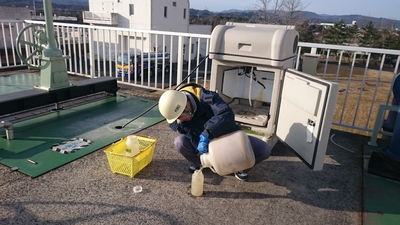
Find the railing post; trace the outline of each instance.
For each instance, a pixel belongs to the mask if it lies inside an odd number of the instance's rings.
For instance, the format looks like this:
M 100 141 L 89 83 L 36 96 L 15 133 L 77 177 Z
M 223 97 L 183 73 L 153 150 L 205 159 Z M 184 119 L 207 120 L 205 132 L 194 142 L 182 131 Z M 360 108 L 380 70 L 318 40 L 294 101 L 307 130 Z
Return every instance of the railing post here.
M 89 38 L 88 37 L 89 47 L 89 64 L 90 74 L 91 78 L 94 78 L 95 74 L 94 57 L 93 38 L 93 28 L 89 28 L 88 30 L 88 34 Z
M 383 119 L 384 114 L 386 110 L 393 111 L 397 111 L 399 110 L 399 106 L 393 105 L 388 105 L 381 103 L 379 106 L 373 130 L 370 140 L 368 143 L 368 145 L 373 146 L 378 146 L 377 143 L 377 137 L 382 127 Z M 394 136 L 393 134 L 392 136 Z
M 317 54 L 317 48 L 313 47 L 314 48 L 311 48 L 310 54 L 314 54 L 312 55 Z
M 179 36 L 178 41 L 178 51 L 177 68 L 177 84 L 180 84 L 182 82 L 183 64 L 183 59 L 184 51 L 183 53 L 184 40 L 183 36 Z

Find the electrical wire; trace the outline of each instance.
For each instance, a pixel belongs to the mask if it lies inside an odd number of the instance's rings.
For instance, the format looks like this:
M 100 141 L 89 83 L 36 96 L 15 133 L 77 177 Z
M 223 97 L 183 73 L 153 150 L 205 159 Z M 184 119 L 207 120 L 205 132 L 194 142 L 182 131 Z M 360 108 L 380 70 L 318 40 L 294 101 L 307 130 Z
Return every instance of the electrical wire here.
M 132 122 L 148 112 L 160 103 L 157 102 L 152 106 L 137 116 L 132 119 L 122 126 L 117 126 L 114 128 L 119 129 L 125 128 L 125 126 L 126 126 Z M 208 59 L 209 55 L 207 55 L 207 56 L 203 58 L 195 68 L 182 80 L 182 82 L 177 85 L 173 90 L 175 90 L 179 87 L 193 74 L 206 59 Z
M 331 142 L 337 146 L 343 149 L 352 153 L 354 153 L 354 151 L 346 148 L 340 145 L 333 141 L 333 138 L 335 134 L 332 134 L 330 138 Z

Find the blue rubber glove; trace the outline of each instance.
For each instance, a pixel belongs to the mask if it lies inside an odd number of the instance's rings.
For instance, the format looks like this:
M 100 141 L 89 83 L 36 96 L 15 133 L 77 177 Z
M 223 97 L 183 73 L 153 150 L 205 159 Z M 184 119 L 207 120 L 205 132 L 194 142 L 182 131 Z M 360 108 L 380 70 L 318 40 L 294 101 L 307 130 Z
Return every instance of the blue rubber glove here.
M 197 149 L 198 150 L 200 155 L 208 152 L 208 145 L 210 141 L 210 139 L 201 134 L 200 135 L 200 140 L 198 144 Z

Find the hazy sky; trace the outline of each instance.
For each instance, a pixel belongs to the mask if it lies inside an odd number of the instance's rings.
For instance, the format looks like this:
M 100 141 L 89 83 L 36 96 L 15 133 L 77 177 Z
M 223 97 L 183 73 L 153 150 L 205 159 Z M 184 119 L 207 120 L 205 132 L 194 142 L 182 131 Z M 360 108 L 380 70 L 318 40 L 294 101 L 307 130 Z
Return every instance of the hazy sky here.
M 317 13 L 318 14 L 341 15 L 357 14 L 366 16 L 377 17 L 400 20 L 400 0 L 302 0 L 303 4 L 308 6 L 303 10 Z M 232 9 L 239 9 L 243 10 L 250 9 L 254 9 L 258 0 L 190 0 L 190 8 L 198 9 L 201 10 L 206 9 L 210 11 L 220 11 Z

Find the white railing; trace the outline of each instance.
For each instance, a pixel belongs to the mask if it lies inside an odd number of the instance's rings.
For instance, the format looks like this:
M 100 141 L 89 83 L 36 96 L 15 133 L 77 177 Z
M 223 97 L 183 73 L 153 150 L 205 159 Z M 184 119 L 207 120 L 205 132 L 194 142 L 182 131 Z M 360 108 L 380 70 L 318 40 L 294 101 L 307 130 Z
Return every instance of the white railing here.
M 400 50 L 395 50 L 368 48 L 349 46 L 343 46 L 307 43 L 300 43 L 298 60 L 301 56 L 300 53 L 303 48 L 311 48 L 311 52 L 316 49 L 324 53 L 320 59 L 318 74 L 319 77 L 339 83 L 341 88 L 336 106 L 333 124 L 348 128 L 366 131 L 372 131 L 376 116 L 380 103 L 390 104 L 392 96 L 392 85 L 398 73 L 400 58 Z M 334 56 L 326 57 L 332 55 Z
M 16 42 L 15 41 L 17 37 L 19 32 L 22 28 L 24 26 L 24 22 L 20 20 L 2 20 L 0 23 L 0 59 L 0 68 L 8 67 L 12 67 L 19 66 L 23 65 L 21 61 L 19 60 L 15 50 L 16 46 Z
M 135 30 L 120 28 L 61 23 L 54 23 L 56 40 L 64 55 L 70 56 L 66 61 L 68 73 L 91 78 L 102 76 L 118 77 L 118 82 L 133 86 L 156 90 L 171 89 L 187 77 L 186 82 L 195 82 L 207 87 L 210 76 L 211 64 L 209 60 L 201 61 L 208 54 L 210 35 L 142 30 Z M 391 102 L 392 92 L 392 84 L 397 73 L 400 60 L 400 51 L 346 46 L 330 45 L 300 42 L 299 45 L 296 69 L 306 71 L 310 66 L 304 53 L 319 54 L 315 68 L 315 75 L 323 79 L 340 83 L 341 88 L 335 111 L 334 124 L 342 127 L 371 132 L 380 102 L 387 104 Z M 1 28 L 0 53 L 0 69 L 13 67 L 24 66 L 15 52 L 15 48 L 29 48 L 18 44 L 14 41 L 22 28 L 32 24 L 44 24 L 44 22 L 34 21 L 0 21 Z M 118 65 L 118 57 L 125 55 L 130 56 L 137 56 Z M 158 52 L 153 60 L 141 53 L 149 53 Z M 389 56 L 394 58 L 394 65 L 387 61 Z M 140 65 L 143 70 L 133 69 L 133 65 Z M 145 63 L 151 66 L 146 69 Z M 31 51 L 25 51 L 27 55 Z
M 84 11 L 83 14 L 83 21 L 86 23 L 100 24 L 107 25 L 118 25 L 118 14 L 116 13 L 96 13 L 88 11 Z

